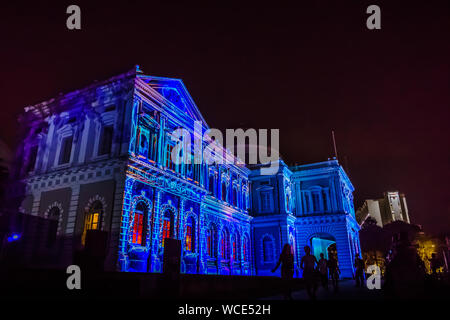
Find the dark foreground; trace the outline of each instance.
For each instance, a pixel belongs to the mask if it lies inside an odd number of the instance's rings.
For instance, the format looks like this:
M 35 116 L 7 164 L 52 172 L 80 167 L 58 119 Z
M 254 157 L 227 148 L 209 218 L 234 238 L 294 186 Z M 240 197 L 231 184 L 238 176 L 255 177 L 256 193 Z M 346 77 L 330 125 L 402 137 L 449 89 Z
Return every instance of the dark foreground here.
M 69 275 L 65 270 L 15 269 L 2 269 L 0 273 L 1 292 L 0 298 L 15 299 L 83 299 L 87 298 L 124 299 L 189 300 L 256 300 L 264 301 L 271 300 L 283 300 L 283 283 L 280 278 L 272 277 L 228 276 L 206 275 L 181 275 L 177 277 L 170 277 L 163 274 L 101 272 L 83 273 L 81 277 L 81 289 L 68 290 L 67 281 Z M 331 287 L 328 291 L 323 288 L 319 287 L 317 293 L 317 301 L 344 300 L 387 300 L 403 298 L 398 296 L 389 296 L 383 290 L 356 288 L 353 280 L 340 280 L 339 285 L 339 292 L 334 292 Z M 423 293 L 413 298 L 430 300 L 450 299 L 450 288 L 447 282 L 438 282 L 430 280 L 424 289 Z M 294 300 L 309 300 L 302 279 L 293 279 L 291 283 Z

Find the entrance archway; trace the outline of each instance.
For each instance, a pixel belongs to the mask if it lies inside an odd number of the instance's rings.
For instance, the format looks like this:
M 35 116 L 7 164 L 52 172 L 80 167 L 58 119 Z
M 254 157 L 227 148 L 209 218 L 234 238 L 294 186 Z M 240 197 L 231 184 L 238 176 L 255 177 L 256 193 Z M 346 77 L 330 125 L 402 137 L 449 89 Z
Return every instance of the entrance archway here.
M 327 261 L 331 255 L 337 258 L 336 239 L 332 235 L 325 233 L 319 233 L 314 235 L 310 239 L 311 252 L 319 261 L 320 257 L 320 253 L 323 253 Z

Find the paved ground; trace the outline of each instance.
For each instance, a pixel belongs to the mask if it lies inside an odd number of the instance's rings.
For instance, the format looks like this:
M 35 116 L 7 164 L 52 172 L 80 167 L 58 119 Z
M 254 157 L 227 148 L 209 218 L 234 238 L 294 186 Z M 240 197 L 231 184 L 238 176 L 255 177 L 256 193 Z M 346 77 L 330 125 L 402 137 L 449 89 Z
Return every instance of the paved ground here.
M 318 288 L 317 293 L 317 301 L 324 300 L 379 300 L 383 299 L 383 294 L 382 290 L 370 290 L 365 287 L 363 288 L 356 288 L 354 280 L 341 280 L 339 283 L 339 291 L 336 293 L 333 292 L 330 285 L 330 290 L 328 291 L 321 287 Z M 294 291 L 292 295 L 294 300 L 309 300 L 306 290 L 302 290 L 298 291 Z M 267 297 L 261 300 L 282 300 L 284 299 L 282 294 L 279 295 Z

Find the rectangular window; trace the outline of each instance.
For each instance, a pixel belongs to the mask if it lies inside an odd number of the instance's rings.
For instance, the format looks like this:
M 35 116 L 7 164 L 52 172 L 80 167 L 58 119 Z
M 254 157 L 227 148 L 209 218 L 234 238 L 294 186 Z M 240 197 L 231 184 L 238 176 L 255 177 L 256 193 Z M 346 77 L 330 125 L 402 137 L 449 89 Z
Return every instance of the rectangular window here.
M 140 155 L 144 157 L 144 158 L 148 157 L 149 149 L 149 144 L 148 131 L 142 128 L 139 128 L 138 143 L 139 156 Z
M 162 247 L 164 247 L 164 241 L 166 238 L 170 238 L 171 226 L 171 221 L 169 219 L 165 219 L 163 223 L 163 232 Z
M 68 137 L 65 137 L 62 139 L 60 153 L 60 159 L 59 164 L 65 164 L 70 162 L 72 148 L 73 138 L 72 136 Z
M 156 161 L 158 148 L 158 144 L 157 139 L 158 139 L 157 134 L 153 132 L 150 136 L 151 145 L 149 149 L 149 153 L 148 158 L 149 160 Z
M 35 168 L 36 161 L 38 148 L 39 147 L 35 146 L 31 149 L 29 158 L 27 168 L 27 173 L 33 171 Z
M 136 244 L 143 245 L 143 222 L 144 214 L 142 213 L 136 212 L 135 215 L 134 219 L 133 232 L 132 242 Z
M 209 256 L 212 256 L 211 241 L 211 236 L 209 232 L 208 231 L 207 240 L 207 252 Z
M 113 126 L 106 126 L 102 128 L 102 132 L 101 134 L 98 155 L 102 155 L 109 154 L 111 151 L 113 136 Z
M 324 211 L 328 212 L 329 210 L 329 206 L 328 202 L 327 191 L 324 191 L 323 194 L 323 199 Z
M 266 191 L 261 193 L 261 208 L 263 212 L 269 212 L 271 208 L 271 205 L 270 192 Z
M 168 143 L 166 150 L 166 168 L 167 168 L 171 170 L 175 171 L 175 164 L 172 160 L 172 154 L 173 146 L 169 144 Z
M 190 252 L 192 251 L 192 227 L 191 225 L 187 225 L 186 234 L 186 250 Z
M 99 229 L 100 217 L 100 213 L 96 212 L 87 214 L 85 219 L 85 223 L 83 232 L 82 237 L 82 242 L 83 246 L 85 244 L 86 234 L 88 230 L 97 230 Z
M 320 211 L 320 201 L 319 194 L 317 192 L 313 192 L 315 193 L 312 193 L 312 198 L 313 202 L 314 212 L 316 212 Z

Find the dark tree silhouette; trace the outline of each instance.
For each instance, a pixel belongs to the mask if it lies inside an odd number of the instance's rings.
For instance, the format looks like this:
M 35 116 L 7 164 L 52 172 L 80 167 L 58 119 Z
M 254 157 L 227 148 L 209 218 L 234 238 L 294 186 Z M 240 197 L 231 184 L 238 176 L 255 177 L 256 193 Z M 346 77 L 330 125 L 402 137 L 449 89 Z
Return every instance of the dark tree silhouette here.
M 385 262 L 385 258 L 387 253 L 390 248 L 391 243 L 391 239 L 390 234 L 380 227 L 376 225 L 376 221 L 370 217 L 366 219 L 366 220 L 361 229 L 359 234 L 360 238 L 361 249 L 363 254 L 363 258 L 365 262 L 366 266 L 375 264 L 380 267 L 381 271 L 384 272 Z

